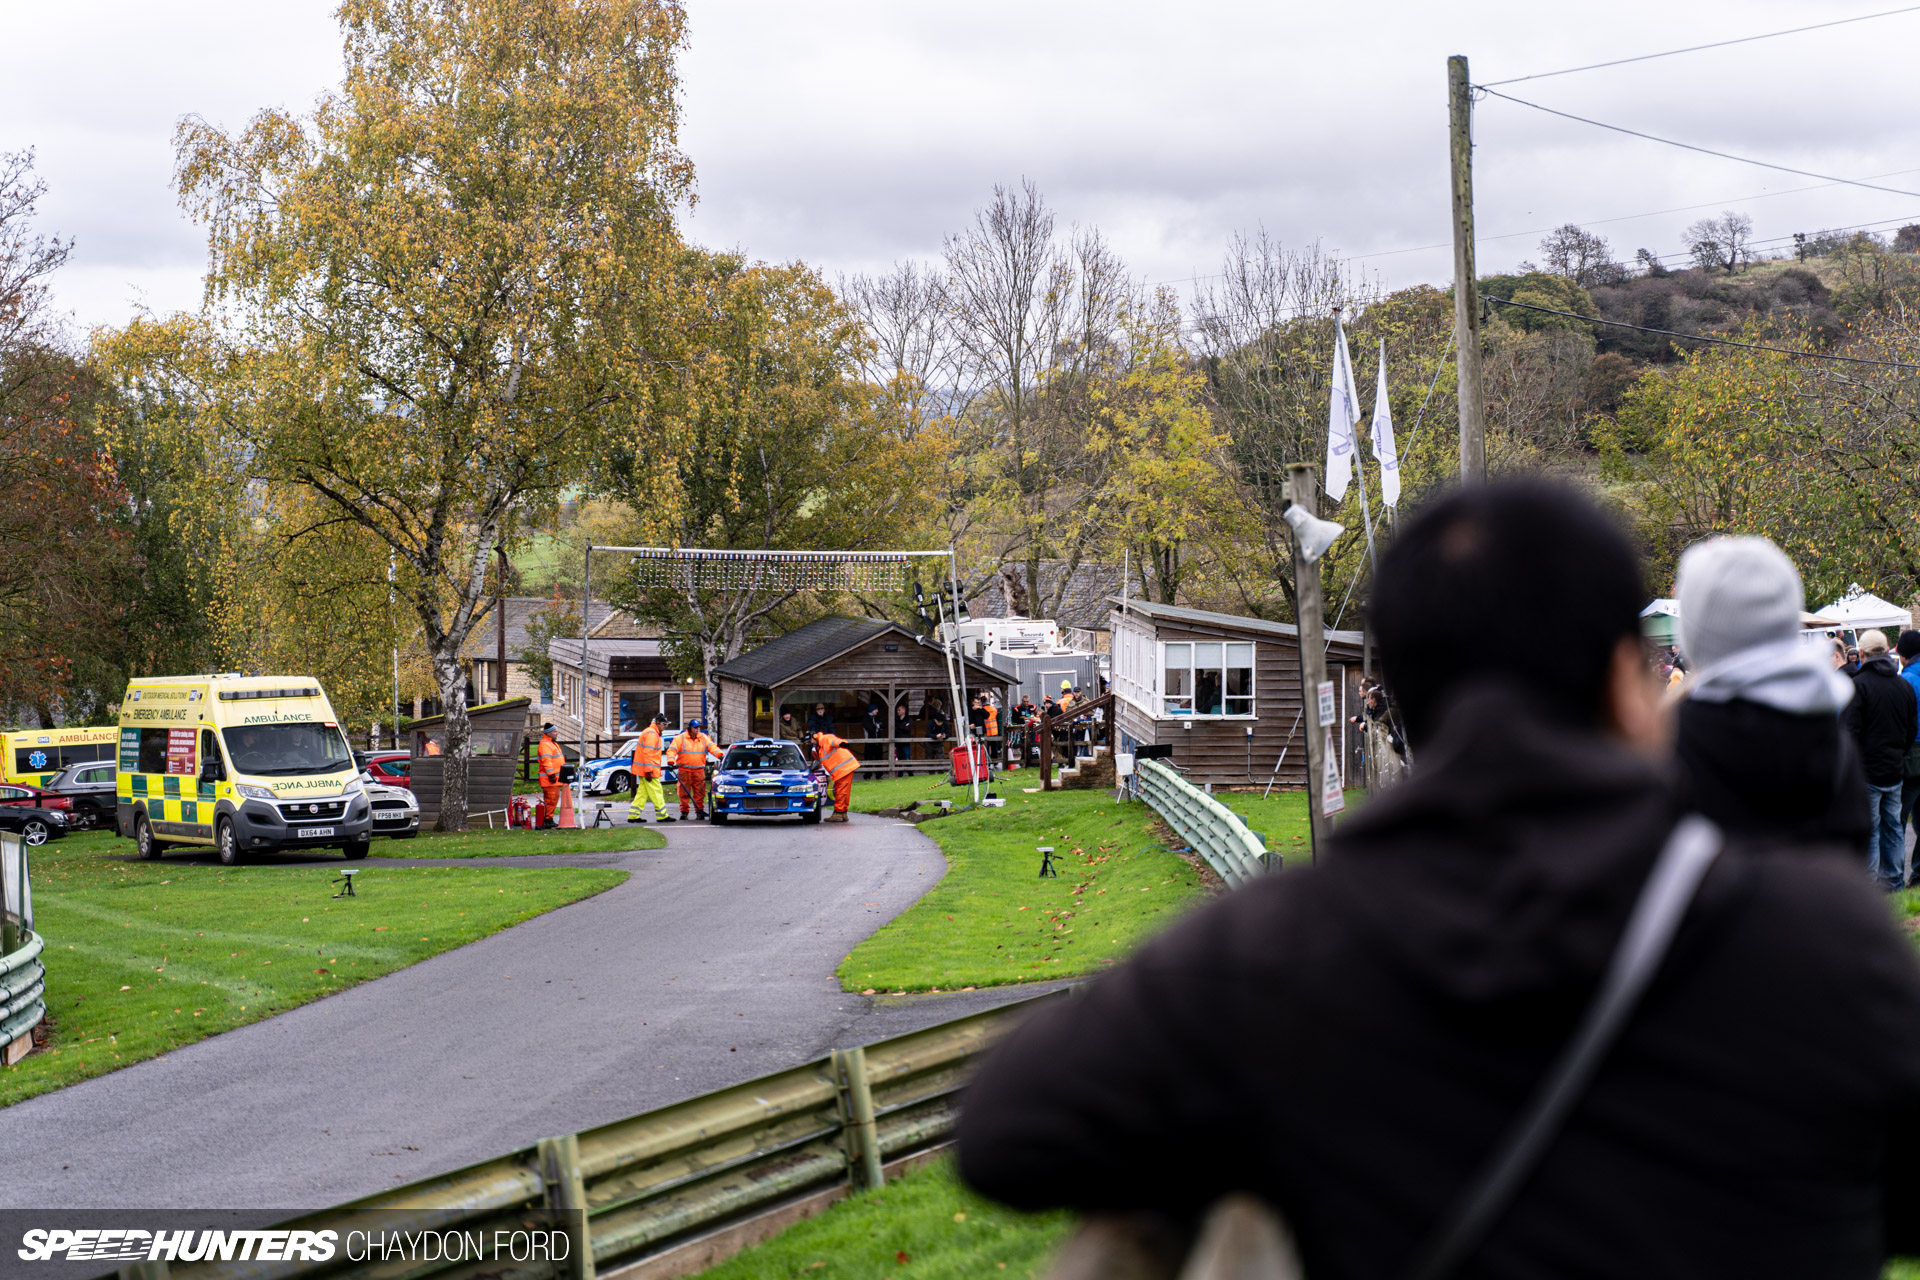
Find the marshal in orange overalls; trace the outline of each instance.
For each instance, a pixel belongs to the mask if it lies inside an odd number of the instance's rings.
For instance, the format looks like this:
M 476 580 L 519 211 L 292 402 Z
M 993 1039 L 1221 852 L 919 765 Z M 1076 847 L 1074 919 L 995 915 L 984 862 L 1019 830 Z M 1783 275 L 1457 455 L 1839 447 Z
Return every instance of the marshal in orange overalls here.
M 826 820 L 833 822 L 847 822 L 850 803 L 852 776 L 859 766 L 858 760 L 843 739 L 830 733 L 816 732 L 813 737 L 817 759 L 832 779 L 834 811 Z
M 711 738 L 707 737 L 696 720 L 674 738 L 670 750 L 677 771 L 679 812 L 682 819 L 687 818 L 690 805 L 699 819 L 706 819 L 706 785 L 705 774 L 708 758 L 719 760 L 723 755 Z
M 537 807 L 536 824 L 544 827 L 559 810 L 562 790 L 561 775 L 564 764 L 564 753 L 551 733 L 543 733 L 538 746 L 537 755 L 538 782 L 544 801 Z

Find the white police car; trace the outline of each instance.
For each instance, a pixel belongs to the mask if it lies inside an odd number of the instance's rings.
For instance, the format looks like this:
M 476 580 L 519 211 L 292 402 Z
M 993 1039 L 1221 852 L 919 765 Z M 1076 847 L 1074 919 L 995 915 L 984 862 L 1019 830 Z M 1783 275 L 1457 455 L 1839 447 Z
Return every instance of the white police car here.
M 806 758 L 796 743 L 768 738 L 759 738 L 733 743 L 727 748 L 713 776 L 709 799 L 710 820 L 718 825 L 735 816 L 750 817 L 798 816 L 803 823 L 819 823 L 831 796 L 829 777 Z
M 585 782 L 586 795 L 622 794 L 631 790 L 633 781 L 632 766 L 633 754 L 638 740 L 636 736 L 625 741 L 615 755 L 588 761 L 581 775 Z M 677 784 L 677 773 L 671 765 L 663 763 L 662 784 Z M 662 731 L 663 746 L 671 743 L 673 735 L 670 731 Z

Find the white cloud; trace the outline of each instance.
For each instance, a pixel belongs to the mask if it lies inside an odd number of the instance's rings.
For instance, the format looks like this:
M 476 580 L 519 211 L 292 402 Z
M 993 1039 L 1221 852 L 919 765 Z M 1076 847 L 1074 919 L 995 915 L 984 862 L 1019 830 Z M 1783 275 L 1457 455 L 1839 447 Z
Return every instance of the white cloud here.
M 689 0 L 692 47 L 684 62 L 685 147 L 698 166 L 701 199 L 688 233 L 768 259 L 806 259 L 832 275 L 935 254 L 999 183 L 1034 178 L 1065 220 L 1098 224 L 1149 280 L 1213 271 L 1230 233 L 1262 224 L 1282 239 L 1366 255 L 1447 241 L 1445 56 L 1465 50 L 1482 81 L 1833 18 L 1824 3 L 1624 0 L 1598 15 L 1510 0 L 1423 3 L 1190 0 L 1178 7 L 1135 0 Z M 327 0 L 65 3 L 10 13 L 10 44 L 80 56 L 16 59 L 0 89 L 0 147 L 36 146 L 49 185 L 44 226 L 80 242 L 57 293 L 83 324 L 122 322 L 137 291 L 157 310 L 196 305 L 202 236 L 178 211 L 169 184 L 173 124 L 193 112 L 232 128 L 266 105 L 302 108 L 339 78 L 339 41 Z M 1510 87 L 1507 91 L 1578 114 L 1820 172 L 1854 176 L 1914 167 L 1908 61 L 1920 14 Z M 1686 222 L 1726 205 L 1751 212 L 1761 237 L 1880 219 L 1920 218 L 1920 198 L 1838 188 L 1751 200 L 1810 181 L 1623 138 L 1495 100 L 1478 107 L 1476 174 L 1484 270 L 1507 267 L 1535 252 L 1536 234 L 1496 240 L 1505 233 L 1704 203 L 1710 208 L 1595 226 L 1622 252 L 1677 249 Z M 1447 279 L 1451 253 L 1443 247 L 1367 259 L 1395 285 Z M 1920 192 L 1920 172 L 1888 182 Z

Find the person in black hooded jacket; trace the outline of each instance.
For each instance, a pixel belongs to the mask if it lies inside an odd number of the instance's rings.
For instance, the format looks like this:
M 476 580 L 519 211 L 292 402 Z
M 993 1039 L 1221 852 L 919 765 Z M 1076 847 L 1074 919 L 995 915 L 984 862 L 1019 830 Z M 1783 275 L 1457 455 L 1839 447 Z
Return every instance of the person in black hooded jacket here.
M 1916 739 L 1917 696 L 1888 652 L 1886 634 L 1870 629 L 1860 637 L 1861 664 L 1853 680 L 1855 695 L 1846 709 L 1845 721 L 1858 746 L 1869 793 L 1869 816 L 1875 831 L 1869 843 L 1869 869 L 1884 889 L 1892 892 L 1904 884 L 1905 858 L 1904 831 L 1900 818 L 1903 767 L 1907 752 Z
M 1726 830 L 1750 838 L 1843 845 L 1864 857 L 1869 839 L 1868 793 L 1852 736 L 1843 730 L 1838 715 L 1854 696 L 1853 684 L 1834 669 L 1826 644 L 1802 639 L 1803 586 L 1797 570 L 1781 549 L 1762 537 L 1742 536 L 1710 538 L 1685 550 L 1676 578 L 1681 640 L 1696 669 L 1678 705 L 1675 754 L 1685 801 Z
M 1372 1280 L 1402 1274 L 1525 1106 L 1592 996 L 1642 884 L 1679 814 L 1664 773 L 1658 701 L 1637 635 L 1640 577 L 1626 541 L 1584 499 L 1557 489 L 1494 483 L 1445 496 L 1408 524 L 1380 566 L 1371 611 L 1383 666 L 1419 764 L 1408 780 L 1344 821 L 1313 867 L 1263 877 L 1196 912 L 1075 998 L 1035 1013 L 989 1056 L 968 1092 L 957 1136 L 960 1174 L 981 1192 L 1020 1207 L 1153 1212 L 1189 1221 L 1225 1192 L 1254 1191 L 1285 1214 L 1313 1280 Z M 1471 1275 L 1501 1278 L 1792 1276 L 1873 1280 L 1888 1253 L 1920 1249 L 1920 965 L 1850 857 L 1732 841 L 1712 865 L 1638 1008 L 1527 1182 L 1466 1263 Z M 1484 643 L 1484 622 L 1520 598 L 1554 647 L 1517 653 Z

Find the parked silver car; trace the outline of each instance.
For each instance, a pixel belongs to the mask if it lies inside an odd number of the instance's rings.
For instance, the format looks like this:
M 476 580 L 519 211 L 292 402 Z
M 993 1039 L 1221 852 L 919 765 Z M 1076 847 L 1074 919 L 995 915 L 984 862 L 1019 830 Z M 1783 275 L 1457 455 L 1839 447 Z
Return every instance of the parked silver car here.
M 54 775 L 42 790 L 70 798 L 72 804 L 70 826 L 82 829 L 111 825 L 115 813 L 116 765 L 114 761 L 94 761 L 70 765 Z

